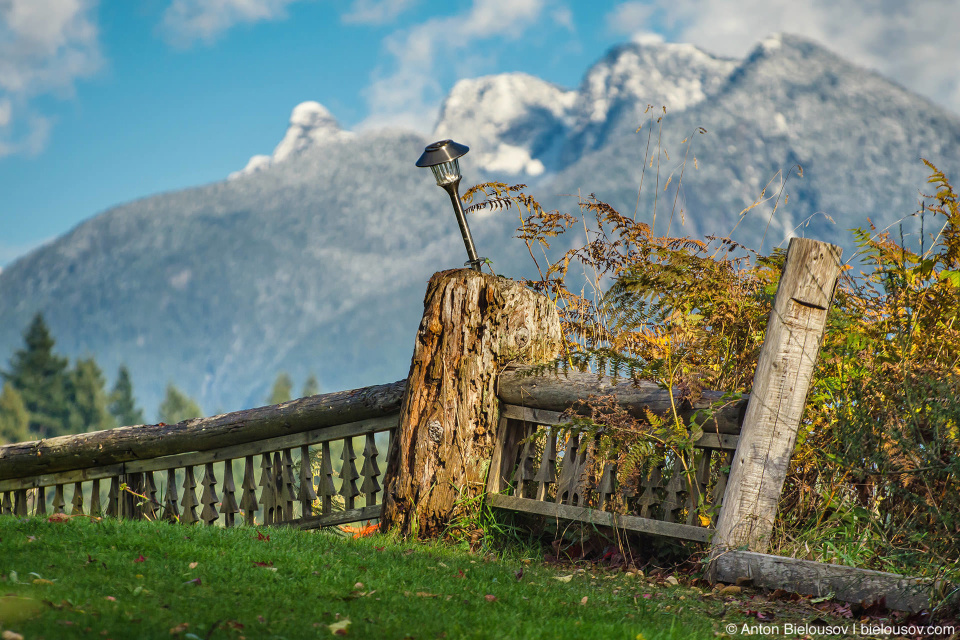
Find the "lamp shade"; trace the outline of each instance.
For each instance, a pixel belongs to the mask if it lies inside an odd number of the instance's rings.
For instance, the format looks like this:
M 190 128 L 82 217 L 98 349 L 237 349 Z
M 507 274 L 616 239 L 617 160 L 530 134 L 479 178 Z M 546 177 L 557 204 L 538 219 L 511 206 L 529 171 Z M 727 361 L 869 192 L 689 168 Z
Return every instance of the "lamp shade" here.
M 447 139 L 432 143 L 426 147 L 423 153 L 416 163 L 416 167 L 429 167 L 454 161 L 468 152 L 469 148 L 465 145 Z

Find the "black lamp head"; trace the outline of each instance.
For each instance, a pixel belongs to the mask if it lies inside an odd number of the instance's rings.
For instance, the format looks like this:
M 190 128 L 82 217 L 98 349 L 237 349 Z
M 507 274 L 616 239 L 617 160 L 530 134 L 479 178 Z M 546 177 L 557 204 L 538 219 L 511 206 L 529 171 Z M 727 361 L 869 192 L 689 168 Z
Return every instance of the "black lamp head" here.
M 446 139 L 428 145 L 416 163 L 416 167 L 430 167 L 433 172 L 439 187 L 458 181 L 461 177 L 458 159 L 467 153 L 469 148 L 465 145 Z

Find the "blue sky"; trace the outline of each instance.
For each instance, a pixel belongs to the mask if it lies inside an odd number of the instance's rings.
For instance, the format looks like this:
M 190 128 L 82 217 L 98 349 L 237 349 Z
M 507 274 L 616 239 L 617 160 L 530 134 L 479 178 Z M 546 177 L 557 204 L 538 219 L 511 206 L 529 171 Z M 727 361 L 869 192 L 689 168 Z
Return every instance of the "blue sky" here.
M 960 114 L 960 4 L 954 0 L 804 0 L 457 0 L 0 0 L 0 266 L 110 206 L 156 193 L 220 180 L 244 166 L 252 154 L 270 154 L 285 132 L 292 107 L 311 99 L 324 104 L 347 129 L 401 126 L 428 132 L 443 96 L 459 78 L 522 70 L 567 87 L 576 87 L 587 68 L 614 45 L 644 33 L 695 44 L 720 55 L 741 56 L 770 32 L 789 31 L 817 39 L 845 57 L 878 71 Z

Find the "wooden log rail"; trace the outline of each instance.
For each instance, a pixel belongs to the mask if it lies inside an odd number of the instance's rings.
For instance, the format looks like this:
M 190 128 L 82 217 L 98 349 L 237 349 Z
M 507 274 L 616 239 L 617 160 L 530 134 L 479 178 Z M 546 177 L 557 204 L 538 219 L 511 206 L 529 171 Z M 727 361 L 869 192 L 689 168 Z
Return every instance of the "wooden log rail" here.
M 284 524 L 309 528 L 380 518 L 381 466 L 390 436 L 398 425 L 402 382 L 310 397 L 281 404 L 168 425 L 130 427 L 0 447 L 0 514 L 27 515 L 103 513 L 109 516 L 156 519 L 233 526 L 242 520 L 249 524 Z M 106 484 L 106 501 L 101 495 Z

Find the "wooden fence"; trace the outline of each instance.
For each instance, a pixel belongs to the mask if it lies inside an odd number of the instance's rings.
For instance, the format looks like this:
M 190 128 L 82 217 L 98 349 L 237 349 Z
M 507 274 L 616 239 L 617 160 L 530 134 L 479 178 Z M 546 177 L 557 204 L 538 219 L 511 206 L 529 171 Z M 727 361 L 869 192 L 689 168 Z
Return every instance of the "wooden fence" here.
M 240 522 L 312 528 L 380 518 L 404 532 L 424 536 L 440 533 L 456 511 L 459 498 L 484 492 L 491 506 L 560 519 L 580 521 L 711 544 L 713 579 L 731 581 L 744 576 L 759 584 L 859 600 L 868 594 L 905 609 L 917 610 L 929 602 L 930 584 L 900 576 L 838 568 L 764 555 L 797 432 L 839 270 L 839 248 L 824 243 L 793 238 L 775 299 L 750 396 L 716 407 L 723 394 L 708 391 L 694 403 L 682 404 L 678 391 L 575 372 L 535 373 L 525 366 L 550 361 L 561 349 L 559 322 L 551 302 L 511 281 L 465 270 L 438 273 L 430 281 L 408 381 L 310 397 L 283 404 L 170 425 L 139 426 L 0 447 L 0 514 L 103 513 L 114 516 L 233 526 Z M 623 460 L 597 456 L 597 434 L 569 427 L 568 412 L 589 397 L 612 396 L 622 408 L 641 418 L 649 412 L 688 421 L 706 408 L 712 413 L 688 460 L 665 451 L 640 474 L 618 473 Z M 386 473 L 381 473 L 381 453 L 390 448 Z
M 286 403 L 170 425 L 137 426 L 0 447 L 0 513 L 7 515 L 95 514 L 134 519 L 152 519 L 232 527 L 237 524 L 279 524 L 311 528 L 379 518 L 381 510 L 381 469 L 390 436 L 398 427 L 399 404 L 404 385 L 402 381 L 388 385 L 315 396 Z

